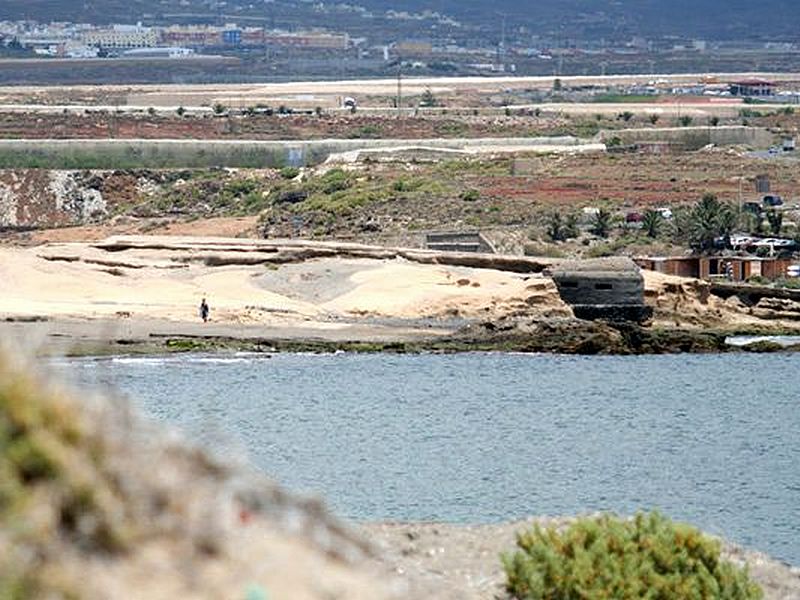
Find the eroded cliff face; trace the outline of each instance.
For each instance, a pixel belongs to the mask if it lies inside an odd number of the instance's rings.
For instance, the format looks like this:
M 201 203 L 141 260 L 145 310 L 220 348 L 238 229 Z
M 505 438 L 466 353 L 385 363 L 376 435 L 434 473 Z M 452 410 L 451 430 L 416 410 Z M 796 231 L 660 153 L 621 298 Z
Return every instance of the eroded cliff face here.
M 19 170 L 0 171 L 0 227 L 17 228 L 33 228 L 83 224 L 107 217 L 107 204 L 95 178 L 85 172 L 66 171 Z
M 18 170 L 0 170 L 0 228 L 21 229 L 58 227 L 99 222 L 107 218 L 115 206 L 135 200 L 146 186 L 141 177 L 122 171 L 77 171 L 22 169 Z

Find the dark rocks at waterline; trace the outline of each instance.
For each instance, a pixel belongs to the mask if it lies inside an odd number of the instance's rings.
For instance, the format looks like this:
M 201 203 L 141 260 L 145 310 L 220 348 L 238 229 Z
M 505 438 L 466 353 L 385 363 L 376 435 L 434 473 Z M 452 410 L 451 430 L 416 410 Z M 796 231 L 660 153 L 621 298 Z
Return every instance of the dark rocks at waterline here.
M 497 321 L 489 321 L 465 327 L 451 337 L 448 341 L 463 348 L 592 355 L 597 354 L 643 354 L 724 352 L 730 350 L 724 333 L 706 330 L 652 329 L 631 322 L 589 321 L 577 319 L 559 319 L 536 321 L 524 318 L 510 318 Z

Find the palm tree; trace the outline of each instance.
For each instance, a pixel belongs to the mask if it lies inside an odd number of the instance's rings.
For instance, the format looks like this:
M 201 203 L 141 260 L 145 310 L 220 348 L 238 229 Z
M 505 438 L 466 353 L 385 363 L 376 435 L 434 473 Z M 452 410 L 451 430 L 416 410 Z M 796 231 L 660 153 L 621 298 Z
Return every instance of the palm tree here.
M 771 210 L 766 214 L 770 229 L 773 235 L 779 235 L 781 231 L 782 227 L 783 219 L 783 214 L 774 210 Z
M 647 210 L 643 216 L 642 221 L 642 228 L 645 232 L 647 236 L 654 239 L 658 237 L 663 223 L 664 219 L 661 213 L 653 210 Z
M 548 215 L 546 222 L 546 229 L 545 227 L 546 235 L 553 241 L 564 241 L 566 238 L 564 229 L 565 229 L 561 214 L 560 212 L 554 211 Z
M 671 224 L 671 231 L 673 238 L 676 243 L 684 243 L 688 242 L 691 236 L 690 232 L 692 220 L 692 210 L 686 206 L 676 207 L 673 211 L 673 218 Z
M 756 214 L 748 211 L 741 211 L 739 218 L 739 226 L 745 231 L 751 234 L 759 235 L 763 233 L 763 220 L 760 214 Z
M 731 236 L 738 224 L 738 215 L 731 205 L 723 203 L 721 207 L 717 220 L 718 234 L 723 238 L 723 242 L 726 248 L 731 248 Z
M 564 227 L 565 239 L 569 239 L 578 237 L 580 233 L 578 222 L 578 216 L 574 213 L 569 213 L 566 218 Z
M 721 237 L 726 240 L 726 245 L 730 244 L 730 236 L 737 224 L 737 215 L 730 205 L 721 202 L 712 194 L 705 194 L 698 204 L 691 210 L 688 216 L 688 233 L 689 241 L 699 247 L 702 252 L 713 248 L 717 238 Z
M 603 238 L 608 237 L 612 224 L 612 215 L 607 209 L 600 209 L 593 217 L 592 224 L 590 230 L 593 234 Z
M 554 211 L 547 216 L 546 225 L 546 235 L 553 241 L 565 241 L 569 239 L 579 236 L 578 220 L 577 216 L 573 213 L 568 214 L 565 219 L 559 211 Z

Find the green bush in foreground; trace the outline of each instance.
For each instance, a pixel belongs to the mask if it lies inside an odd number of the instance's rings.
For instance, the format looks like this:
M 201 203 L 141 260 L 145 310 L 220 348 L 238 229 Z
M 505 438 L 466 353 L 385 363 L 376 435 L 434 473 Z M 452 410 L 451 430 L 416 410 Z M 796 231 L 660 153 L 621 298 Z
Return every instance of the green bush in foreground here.
M 747 572 L 720 558 L 720 543 L 687 525 L 675 523 L 655 512 L 625 520 L 608 516 L 579 519 L 564 529 L 536 527 L 517 536 L 517 552 L 501 556 L 507 577 L 506 588 L 513 597 L 522 600 L 602 600 L 611 599 L 694 600 L 751 600 L 763 598 L 761 589 L 749 579 Z

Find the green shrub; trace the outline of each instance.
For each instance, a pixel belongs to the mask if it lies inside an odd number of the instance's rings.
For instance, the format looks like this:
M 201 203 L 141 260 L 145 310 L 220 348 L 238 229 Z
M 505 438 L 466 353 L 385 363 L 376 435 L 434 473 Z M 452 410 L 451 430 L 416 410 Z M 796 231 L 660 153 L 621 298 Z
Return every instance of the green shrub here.
M 278 187 L 271 191 L 268 199 L 270 203 L 278 205 L 283 204 L 297 204 L 303 202 L 308 198 L 309 194 L 306 190 L 294 187 L 286 188 Z
M 460 195 L 461 200 L 469 202 L 473 202 L 477 201 L 480 197 L 480 192 L 476 189 L 472 188 L 463 191 Z
M 286 166 L 281 169 L 279 173 L 282 178 L 287 179 L 293 179 L 297 177 L 300 172 L 299 168 L 291 166 Z
M 720 559 L 720 543 L 687 525 L 674 523 L 656 512 L 625 520 L 609 516 L 579 519 L 564 529 L 536 527 L 517 536 L 518 552 L 501 556 L 507 579 L 506 588 L 513 597 L 521 600 L 546 599 L 570 599 L 603 600 L 611 598 L 628 599 L 681 600 L 688 599 L 753 600 L 762 598 L 762 590 L 750 580 L 746 571 Z
M 743 118 L 755 118 L 762 117 L 763 113 L 759 111 L 747 108 L 739 110 L 739 116 Z
M 256 191 L 259 186 L 256 181 L 249 179 L 238 179 L 226 183 L 224 190 L 228 194 L 235 197 L 241 197 Z
M 352 183 L 348 174 L 341 169 L 336 168 L 324 174 L 320 179 L 320 187 L 322 192 L 326 194 L 331 194 L 348 189 Z
M 399 192 L 407 192 L 414 191 L 419 188 L 422 183 L 420 180 L 408 179 L 400 178 L 395 181 L 392 185 L 392 190 Z
M 595 244 L 584 253 L 584 258 L 600 258 L 614 256 L 616 251 L 615 245 L 608 242 Z
M 775 282 L 776 287 L 786 288 L 791 289 L 800 289 L 800 279 L 796 278 L 792 278 L 790 279 L 780 279 Z
M 348 133 L 348 137 L 355 139 L 373 139 L 380 138 L 383 134 L 382 128 L 376 125 L 368 124 L 360 127 Z

